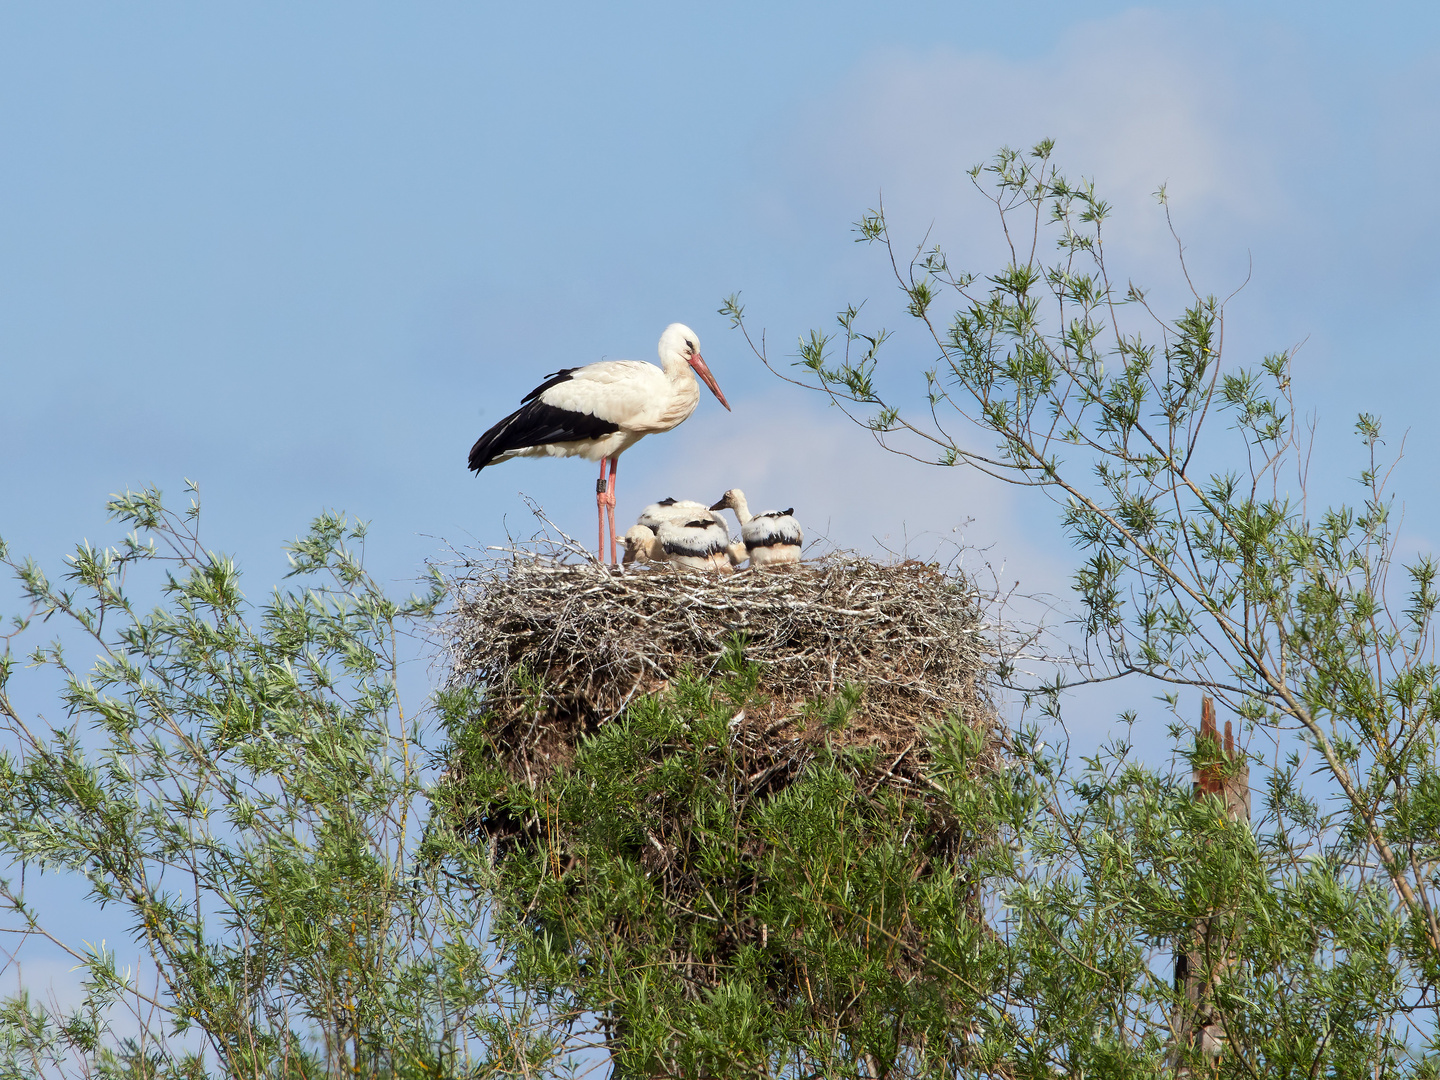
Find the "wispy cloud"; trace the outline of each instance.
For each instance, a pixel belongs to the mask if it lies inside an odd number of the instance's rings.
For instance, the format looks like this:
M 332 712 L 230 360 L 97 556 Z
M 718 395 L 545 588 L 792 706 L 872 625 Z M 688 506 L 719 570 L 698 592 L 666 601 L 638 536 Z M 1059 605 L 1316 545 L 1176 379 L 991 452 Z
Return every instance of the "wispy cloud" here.
M 1310 71 L 1278 28 L 1237 41 L 1234 25 L 1201 16 L 1132 11 L 1118 17 L 1077 24 L 1048 53 L 1012 58 L 945 45 L 926 52 L 890 48 L 867 57 L 830 96 L 813 104 L 782 136 L 791 170 L 789 212 L 794 215 L 847 213 L 852 218 L 882 192 L 893 223 L 918 240 L 928 227 L 947 249 L 987 258 L 999 251 L 988 207 L 973 191 L 966 170 L 989 159 L 1001 144 L 1025 148 L 1044 137 L 1057 139 L 1057 158 L 1073 178 L 1089 177 L 1116 208 L 1110 236 L 1132 256 L 1173 264 L 1174 244 L 1151 196 L 1166 183 L 1185 226 L 1204 235 L 1208 248 L 1231 248 L 1224 268 L 1243 273 L 1246 236 L 1295 212 L 1286 170 L 1301 149 L 1313 145 L 1323 122 L 1310 92 Z M 1214 244 L 1217 232 L 1237 239 L 1233 245 Z
M 669 496 L 714 501 L 729 487 L 741 487 L 755 510 L 793 508 L 810 538 L 870 555 L 947 559 L 964 549 L 971 564 L 988 562 L 1011 579 L 1023 580 L 1027 590 L 1064 590 L 1064 575 L 1055 573 L 1055 562 L 1032 543 L 1025 508 L 1019 505 L 1014 489 L 967 469 L 926 466 L 884 450 L 864 431 L 794 388 L 748 402 L 735 416 L 697 416 L 686 423 L 706 452 L 683 461 L 652 455 L 647 469 L 637 469 L 631 494 L 636 501 Z

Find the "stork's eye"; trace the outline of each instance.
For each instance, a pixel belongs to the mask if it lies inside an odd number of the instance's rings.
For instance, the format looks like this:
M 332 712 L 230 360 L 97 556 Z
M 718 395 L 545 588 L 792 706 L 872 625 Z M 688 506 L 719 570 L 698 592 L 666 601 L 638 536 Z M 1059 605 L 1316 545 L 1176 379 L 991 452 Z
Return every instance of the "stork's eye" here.
M 695 343 L 687 339 L 686 342 L 687 347 L 691 352 L 695 352 Z

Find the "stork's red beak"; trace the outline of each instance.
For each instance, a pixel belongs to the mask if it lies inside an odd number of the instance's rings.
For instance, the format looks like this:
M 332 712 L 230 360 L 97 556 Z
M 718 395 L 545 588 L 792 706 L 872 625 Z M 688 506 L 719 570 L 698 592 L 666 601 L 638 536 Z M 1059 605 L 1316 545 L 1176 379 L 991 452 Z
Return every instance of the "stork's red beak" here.
M 728 411 L 732 411 L 719 387 L 700 354 L 695 352 L 689 359 L 690 365 L 705 383 L 720 402 Z

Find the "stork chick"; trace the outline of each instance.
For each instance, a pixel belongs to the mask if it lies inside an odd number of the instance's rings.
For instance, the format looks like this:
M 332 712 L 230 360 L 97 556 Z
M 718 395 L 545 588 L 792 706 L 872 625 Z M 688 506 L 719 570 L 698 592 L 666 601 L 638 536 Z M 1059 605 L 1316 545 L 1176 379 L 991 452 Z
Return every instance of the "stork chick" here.
M 687 568 L 714 571 L 728 571 L 732 569 L 729 553 L 730 544 L 728 532 L 722 523 L 708 517 L 683 523 L 663 522 L 657 532 L 643 525 L 633 526 L 625 535 L 625 562 L 664 562 Z
M 664 553 L 652 529 L 644 525 L 638 524 L 629 528 L 623 537 L 624 554 L 623 564 L 627 565 L 637 562 L 665 562 Z
M 667 521 L 682 525 L 690 521 L 710 519 L 726 530 L 727 542 L 729 538 L 728 525 L 723 517 L 701 503 L 691 500 L 678 500 L 671 497 L 646 506 L 637 520 L 637 525 L 642 526 L 654 533 Z M 732 567 L 737 566 L 749 557 L 743 542 L 727 543 L 726 554 Z M 630 547 L 627 543 L 626 562 L 636 561 L 629 553 Z M 627 540 L 632 533 L 626 533 Z
M 664 522 L 657 531 L 656 538 L 668 562 L 694 569 L 729 572 L 732 568 L 728 553 L 730 538 L 728 529 L 723 522 L 708 516 L 683 523 Z
M 693 500 L 680 500 L 670 497 L 648 505 L 642 511 L 637 520 L 637 524 L 656 532 L 665 521 L 683 524 L 690 521 L 711 518 L 725 524 L 723 517 L 715 513 L 704 504 Z
M 793 515 L 793 508 L 754 515 L 750 513 L 744 494 L 740 489 L 730 489 L 710 508 L 713 512 L 728 508 L 735 513 L 741 527 L 741 537 L 752 567 L 797 563 L 800 558 L 803 530 Z

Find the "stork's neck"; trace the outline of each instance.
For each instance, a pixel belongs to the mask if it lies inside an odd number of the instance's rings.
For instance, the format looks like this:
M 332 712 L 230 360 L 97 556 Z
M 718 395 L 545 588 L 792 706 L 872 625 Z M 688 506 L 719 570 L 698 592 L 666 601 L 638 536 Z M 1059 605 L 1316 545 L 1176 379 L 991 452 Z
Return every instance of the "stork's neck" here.
M 743 526 L 752 520 L 752 515 L 749 510 L 747 501 L 743 494 L 737 492 L 732 494 L 731 499 L 731 507 L 734 511 L 741 526 Z
M 663 357 L 663 369 L 671 390 L 670 400 L 662 403 L 652 425 L 645 430 L 668 431 L 689 417 L 695 410 L 699 401 L 699 384 L 689 364 L 672 353 Z
M 661 354 L 662 367 L 669 381 L 678 389 L 682 386 L 687 385 L 696 389 L 698 394 L 698 383 L 693 370 L 682 354 L 677 351 L 672 350 Z

